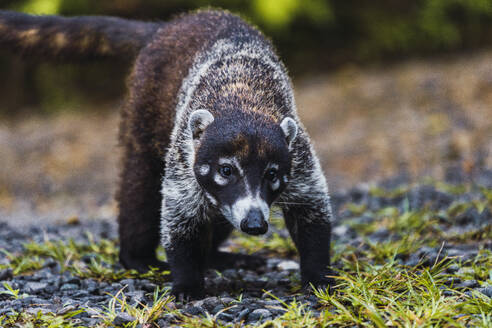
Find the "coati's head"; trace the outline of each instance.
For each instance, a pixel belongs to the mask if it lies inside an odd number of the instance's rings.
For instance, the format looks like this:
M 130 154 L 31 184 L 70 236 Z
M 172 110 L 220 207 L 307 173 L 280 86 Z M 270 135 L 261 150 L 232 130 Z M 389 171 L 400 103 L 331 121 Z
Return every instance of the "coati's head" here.
M 190 115 L 188 126 L 192 134 L 195 151 L 195 159 L 193 167 L 196 178 L 206 197 L 224 216 L 235 228 L 252 235 L 264 234 L 268 229 L 269 210 L 271 205 L 285 188 L 288 181 L 291 167 L 291 156 L 289 152 L 289 148 L 297 133 L 297 124 L 292 118 L 286 117 L 279 124 L 259 115 L 255 117 L 236 110 L 233 115 L 214 117 L 208 110 L 197 110 Z

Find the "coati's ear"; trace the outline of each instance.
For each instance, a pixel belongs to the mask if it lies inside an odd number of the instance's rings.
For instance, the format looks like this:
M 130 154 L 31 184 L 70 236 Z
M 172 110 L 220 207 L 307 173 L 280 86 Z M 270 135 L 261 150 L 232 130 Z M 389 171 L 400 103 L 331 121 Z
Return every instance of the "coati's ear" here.
M 290 147 L 297 134 L 298 127 L 296 122 L 292 118 L 288 117 L 285 117 L 280 124 L 280 126 L 282 129 L 286 137 L 287 143 Z
M 214 119 L 213 115 L 207 110 L 203 109 L 199 109 L 191 113 L 188 123 L 188 127 L 191 133 L 194 140 L 199 138 L 208 125 L 212 123 Z

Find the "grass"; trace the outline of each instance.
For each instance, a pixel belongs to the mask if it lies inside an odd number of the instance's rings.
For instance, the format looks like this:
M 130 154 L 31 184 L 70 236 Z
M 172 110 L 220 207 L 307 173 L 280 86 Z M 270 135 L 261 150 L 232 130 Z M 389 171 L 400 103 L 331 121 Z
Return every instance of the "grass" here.
M 331 294 L 325 289 L 312 289 L 320 306 L 314 310 L 295 300 L 287 303 L 280 300 L 284 315 L 263 323 L 259 327 L 387 327 L 492 327 L 492 300 L 480 292 L 457 286 L 455 281 L 476 280 L 481 287 L 492 285 L 492 252 L 483 245 L 492 239 L 491 225 L 461 232 L 445 232 L 454 218 L 472 207 L 480 211 L 486 208 L 492 209 L 492 191 L 481 189 L 482 198 L 477 201 L 455 203 L 445 211 L 436 211 L 426 208 L 416 211 L 388 207 L 372 212 L 358 204 L 349 204 L 347 208 L 355 218 L 346 221 L 361 237 L 359 245 L 351 245 L 338 242 L 333 243 L 332 258 L 337 272 L 336 283 Z M 46 240 L 42 243 L 29 242 L 25 244 L 23 253 L 13 254 L 3 251 L 8 263 L 2 264 L 0 268 L 10 268 L 14 275 L 31 274 L 50 262 L 56 262 L 61 271 L 68 271 L 77 276 L 111 282 L 127 278 L 147 278 L 160 284 L 169 279 L 168 274 L 155 270 L 144 275 L 116 268 L 118 250 L 116 241 L 103 239 L 97 241 L 88 234 L 87 242 L 83 243 Z M 148 297 L 153 300 L 146 304 L 128 304 L 124 288 L 115 295 L 108 295 L 108 305 L 102 309 L 88 309 L 80 308 L 61 315 L 50 313 L 14 313 L 0 315 L 0 327 L 80 327 L 80 321 L 76 316 L 82 311 L 90 311 L 101 320 L 98 327 L 114 327 L 113 320 L 121 311 L 135 318 L 126 327 L 154 327 L 158 319 L 165 315 L 171 316 L 176 324 L 182 327 L 244 327 L 244 323 L 226 324 L 217 319 L 218 315 L 190 316 L 179 312 L 174 306 L 174 300 L 168 290 L 158 288 Z M 274 232 L 269 238 L 249 237 L 234 233 L 231 248 L 251 253 L 261 251 L 273 256 L 292 257 L 296 254 L 292 241 Z M 425 246 L 435 248 L 450 244 L 462 244 L 472 242 L 481 248 L 475 256 L 466 260 L 442 256 L 429 265 L 417 264 L 413 266 L 404 266 L 404 260 Z M 0 297 L 14 299 L 26 297 L 5 282 L 0 289 Z M 374 242 L 370 235 L 381 229 L 386 229 L 390 236 L 382 242 Z M 374 220 L 363 223 L 354 219 L 361 214 L 372 216 Z M 277 228 L 281 227 L 281 221 L 273 217 L 272 222 Z M 401 195 L 401 189 L 391 193 Z M 371 191 L 381 194 L 382 190 Z M 439 188 L 452 188 L 446 185 Z M 454 192 L 462 190 L 455 187 Z
M 160 315 L 167 314 L 178 315 L 177 311 L 171 306 L 173 297 L 169 295 L 168 290 L 161 290 L 158 286 L 153 294 L 152 302 L 150 306 L 145 304 L 139 303 L 136 305 L 131 305 L 127 303 L 127 300 L 122 289 L 116 295 L 112 296 L 107 307 L 102 311 L 95 309 L 92 311 L 100 313 L 95 316 L 102 319 L 104 325 L 111 326 L 118 313 L 126 313 L 135 319 L 125 327 L 129 328 L 134 328 L 138 325 L 142 325 L 151 324 L 159 319 Z
M 146 278 L 161 282 L 169 280 L 169 271 L 152 270 L 144 274 L 140 274 L 133 270 L 115 269 L 115 265 L 118 261 L 118 253 L 117 242 L 114 240 L 102 239 L 95 243 L 93 236 L 87 235 L 88 243 L 76 242 L 71 239 L 68 241 L 63 241 L 59 240 L 55 241 L 47 240 L 42 243 L 37 243 L 32 241 L 24 244 L 24 252 L 17 254 L 12 254 L 3 250 L 3 252 L 9 261 L 9 265 L 0 265 L 0 268 L 11 268 L 14 275 L 21 274 L 29 274 L 42 268 L 48 259 L 53 260 L 60 266 L 61 272 L 68 271 L 81 278 L 91 278 L 100 281 L 106 281 L 110 282 L 117 281 L 128 278 Z
M 452 296 L 445 296 L 445 292 L 449 289 L 446 283 L 449 277 L 443 270 L 452 263 L 444 260 L 429 268 L 419 269 L 406 267 L 391 261 L 383 265 L 374 265 L 358 262 L 351 262 L 352 270 L 341 272 L 335 292 L 331 295 L 324 290 L 316 290 L 315 294 L 319 299 L 324 308 L 331 310 L 331 316 L 325 320 L 326 325 L 348 326 L 352 325 L 384 327 L 389 326 L 403 327 L 422 326 L 478 326 L 482 323 L 491 323 L 492 306 L 489 298 L 479 293 L 468 296 L 462 293 L 456 293 Z M 461 311 L 465 308 L 469 309 L 465 314 Z
M 7 316 L 7 315 L 0 316 L 0 327 L 16 327 L 33 328 L 38 327 L 61 328 L 72 328 L 85 327 L 77 324 L 73 318 L 73 317 L 84 311 L 85 310 L 80 310 L 72 311 L 63 315 L 56 315 L 52 313 L 48 313 L 44 314 L 40 311 L 34 314 L 28 313 L 15 313 L 12 315 Z

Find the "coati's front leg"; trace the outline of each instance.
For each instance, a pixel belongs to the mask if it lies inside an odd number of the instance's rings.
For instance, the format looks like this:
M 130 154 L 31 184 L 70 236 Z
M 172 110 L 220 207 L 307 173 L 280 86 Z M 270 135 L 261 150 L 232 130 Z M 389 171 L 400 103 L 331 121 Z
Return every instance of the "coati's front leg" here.
M 176 235 L 171 238 L 171 246 L 165 249 L 166 251 L 173 281 L 172 292 L 179 300 L 196 299 L 204 297 L 204 275 L 208 264 L 210 245 L 209 233 L 210 229 L 208 224 L 206 223 L 199 228 L 185 236 Z
M 179 300 L 196 299 L 204 296 L 204 275 L 207 267 L 212 241 L 211 224 L 206 215 L 206 210 L 203 205 L 204 203 L 197 185 L 192 182 L 188 183 L 175 179 L 172 169 L 166 173 L 171 177 L 166 177 L 162 183 L 161 232 L 162 244 L 165 248 L 173 282 L 172 292 Z
M 302 284 L 304 288 L 309 288 L 311 283 L 316 287 L 326 287 L 332 284 L 332 279 L 326 277 L 331 274 L 330 267 L 330 241 L 331 227 L 327 217 L 319 213 L 318 205 L 302 205 L 285 207 L 283 211 L 286 224 L 299 253 Z
M 332 215 L 326 182 L 316 157 L 311 149 L 310 154 L 303 153 L 301 158 L 295 161 L 298 167 L 294 167 L 292 177 L 286 190 L 278 202 L 282 210 L 287 227 L 298 250 L 300 258 L 301 281 L 304 288 L 309 288 L 311 284 L 317 287 L 326 287 L 333 284 L 333 279 L 326 277 L 332 274 L 330 268 L 330 246 L 331 228 L 330 219 Z

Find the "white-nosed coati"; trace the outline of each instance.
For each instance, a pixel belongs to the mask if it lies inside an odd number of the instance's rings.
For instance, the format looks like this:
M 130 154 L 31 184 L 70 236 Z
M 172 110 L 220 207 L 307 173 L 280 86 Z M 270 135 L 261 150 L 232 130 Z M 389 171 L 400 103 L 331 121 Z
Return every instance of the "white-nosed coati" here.
M 125 267 L 145 271 L 150 266 L 166 267 L 156 257 L 155 251 L 160 239 L 166 250 L 173 279 L 173 293 L 180 296 L 201 297 L 204 292 L 204 271 L 210 265 L 218 267 L 233 263 L 236 259 L 234 255 L 218 251 L 219 246 L 235 228 L 252 235 L 264 234 L 268 228 L 269 210 L 273 203 L 282 209 L 287 227 L 299 251 L 302 284 L 320 286 L 329 284 L 330 219 L 331 211 L 326 181 L 308 136 L 298 117 L 290 80 L 271 45 L 260 32 L 232 14 L 221 11 L 201 11 L 181 16 L 167 23 L 147 23 L 107 17 L 84 17 L 34 16 L 0 10 L 0 46 L 31 55 L 59 58 L 111 56 L 137 56 L 129 81 L 129 94 L 122 112 L 120 140 L 124 148 L 123 167 L 118 195 L 119 209 L 120 260 Z

